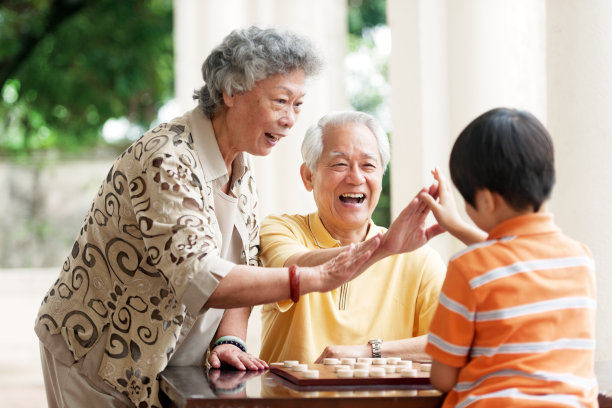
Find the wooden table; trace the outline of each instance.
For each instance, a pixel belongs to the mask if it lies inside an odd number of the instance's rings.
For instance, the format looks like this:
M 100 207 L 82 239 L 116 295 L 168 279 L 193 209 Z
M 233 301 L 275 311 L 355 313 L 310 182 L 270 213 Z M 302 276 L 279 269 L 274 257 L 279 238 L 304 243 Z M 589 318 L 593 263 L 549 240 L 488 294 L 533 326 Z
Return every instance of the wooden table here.
M 186 407 L 221 407 L 225 408 L 236 407 L 279 407 L 287 408 L 310 407 L 314 405 L 319 408 L 355 408 L 376 406 L 395 407 L 440 407 L 444 397 L 434 390 L 409 388 L 405 386 L 394 389 L 387 389 L 383 386 L 345 386 L 341 388 L 309 387 L 298 387 L 268 371 L 256 372 L 242 372 L 230 370 L 211 370 L 208 378 L 203 367 L 169 367 L 161 375 L 161 388 L 163 392 L 164 406 L 181 408 Z M 612 361 L 596 362 L 595 369 L 600 389 L 599 400 L 600 408 L 612 408 Z

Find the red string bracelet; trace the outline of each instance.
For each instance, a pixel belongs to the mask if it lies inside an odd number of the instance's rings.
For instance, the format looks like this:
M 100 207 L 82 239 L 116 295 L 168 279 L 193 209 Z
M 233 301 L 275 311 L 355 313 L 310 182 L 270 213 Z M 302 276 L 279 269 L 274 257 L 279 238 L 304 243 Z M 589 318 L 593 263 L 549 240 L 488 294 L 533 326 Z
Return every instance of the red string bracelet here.
M 300 296 L 300 292 L 299 288 L 300 284 L 299 275 L 299 271 L 298 266 L 294 264 L 289 267 L 289 274 L 290 296 L 291 300 L 296 304 L 299 300 Z

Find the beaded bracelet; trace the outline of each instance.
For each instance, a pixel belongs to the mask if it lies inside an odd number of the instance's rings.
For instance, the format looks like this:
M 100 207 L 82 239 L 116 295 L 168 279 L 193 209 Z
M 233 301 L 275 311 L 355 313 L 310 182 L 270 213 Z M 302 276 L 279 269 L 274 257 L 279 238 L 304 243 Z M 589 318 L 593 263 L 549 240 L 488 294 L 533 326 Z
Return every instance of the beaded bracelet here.
M 217 346 L 223 344 L 231 344 L 237 347 L 243 351 L 244 352 L 248 351 L 247 350 L 246 344 L 243 340 L 236 336 L 223 336 L 218 339 L 215 342 L 212 348 L 210 349 L 214 349 Z
M 289 266 L 289 274 L 290 296 L 291 300 L 295 303 L 299 302 L 300 294 L 300 285 L 299 270 L 296 264 Z

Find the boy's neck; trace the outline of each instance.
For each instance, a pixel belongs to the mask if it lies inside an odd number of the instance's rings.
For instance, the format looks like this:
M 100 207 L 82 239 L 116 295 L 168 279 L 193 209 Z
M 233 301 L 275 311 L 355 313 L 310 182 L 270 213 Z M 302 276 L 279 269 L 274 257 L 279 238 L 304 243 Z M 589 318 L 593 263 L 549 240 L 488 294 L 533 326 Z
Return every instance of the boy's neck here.
M 529 206 L 528 208 L 519 210 L 508 204 L 504 198 L 500 195 L 487 190 L 486 197 L 481 198 L 485 201 L 481 204 L 485 208 L 482 228 L 488 233 L 499 224 L 508 220 L 519 216 L 538 213 L 542 213 L 547 211 L 547 203 L 543 202 L 538 211 L 534 210 L 533 206 Z

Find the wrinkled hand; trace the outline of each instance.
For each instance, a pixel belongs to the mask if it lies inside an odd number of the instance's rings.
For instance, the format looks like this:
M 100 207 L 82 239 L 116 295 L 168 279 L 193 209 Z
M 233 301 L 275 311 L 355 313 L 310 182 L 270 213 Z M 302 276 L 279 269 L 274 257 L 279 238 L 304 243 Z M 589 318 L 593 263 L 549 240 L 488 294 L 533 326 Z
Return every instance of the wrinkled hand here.
M 437 192 L 437 198 L 425 191 L 421 191 L 418 196 L 421 201 L 427 205 L 434 215 L 440 228 L 444 230 L 453 231 L 457 229 L 462 220 L 458 212 L 453 193 L 450 184 L 437 167 L 431 171 L 438 185 Z
M 267 369 L 268 367 L 266 362 L 248 353 L 244 352 L 234 345 L 228 344 L 222 344 L 215 347 L 211 352 L 209 356 L 209 364 L 214 368 L 220 368 L 222 364 L 231 366 L 240 371 L 253 370 L 253 371 Z
M 393 255 L 411 251 L 425 245 L 430 239 L 445 231 L 438 223 L 428 228 L 426 225 L 426 219 L 430 209 L 425 201 L 419 198 L 421 194 L 425 194 L 435 200 L 438 195 L 438 185 L 435 183 L 428 188 L 423 188 L 417 195 L 402 211 L 399 215 L 393 222 L 384 236 L 378 251 L 384 255 Z
M 372 357 L 372 351 L 371 346 L 367 345 L 331 345 L 326 347 L 318 358 L 316 359 L 315 364 L 319 364 L 323 363 L 325 358 L 360 357 Z
M 328 261 L 314 268 L 318 275 L 318 280 L 317 291 L 326 292 L 336 288 L 363 272 L 362 268 L 379 246 L 381 241 L 381 234 L 377 235 L 365 241 L 358 244 L 352 244 L 346 247 L 340 254 Z

